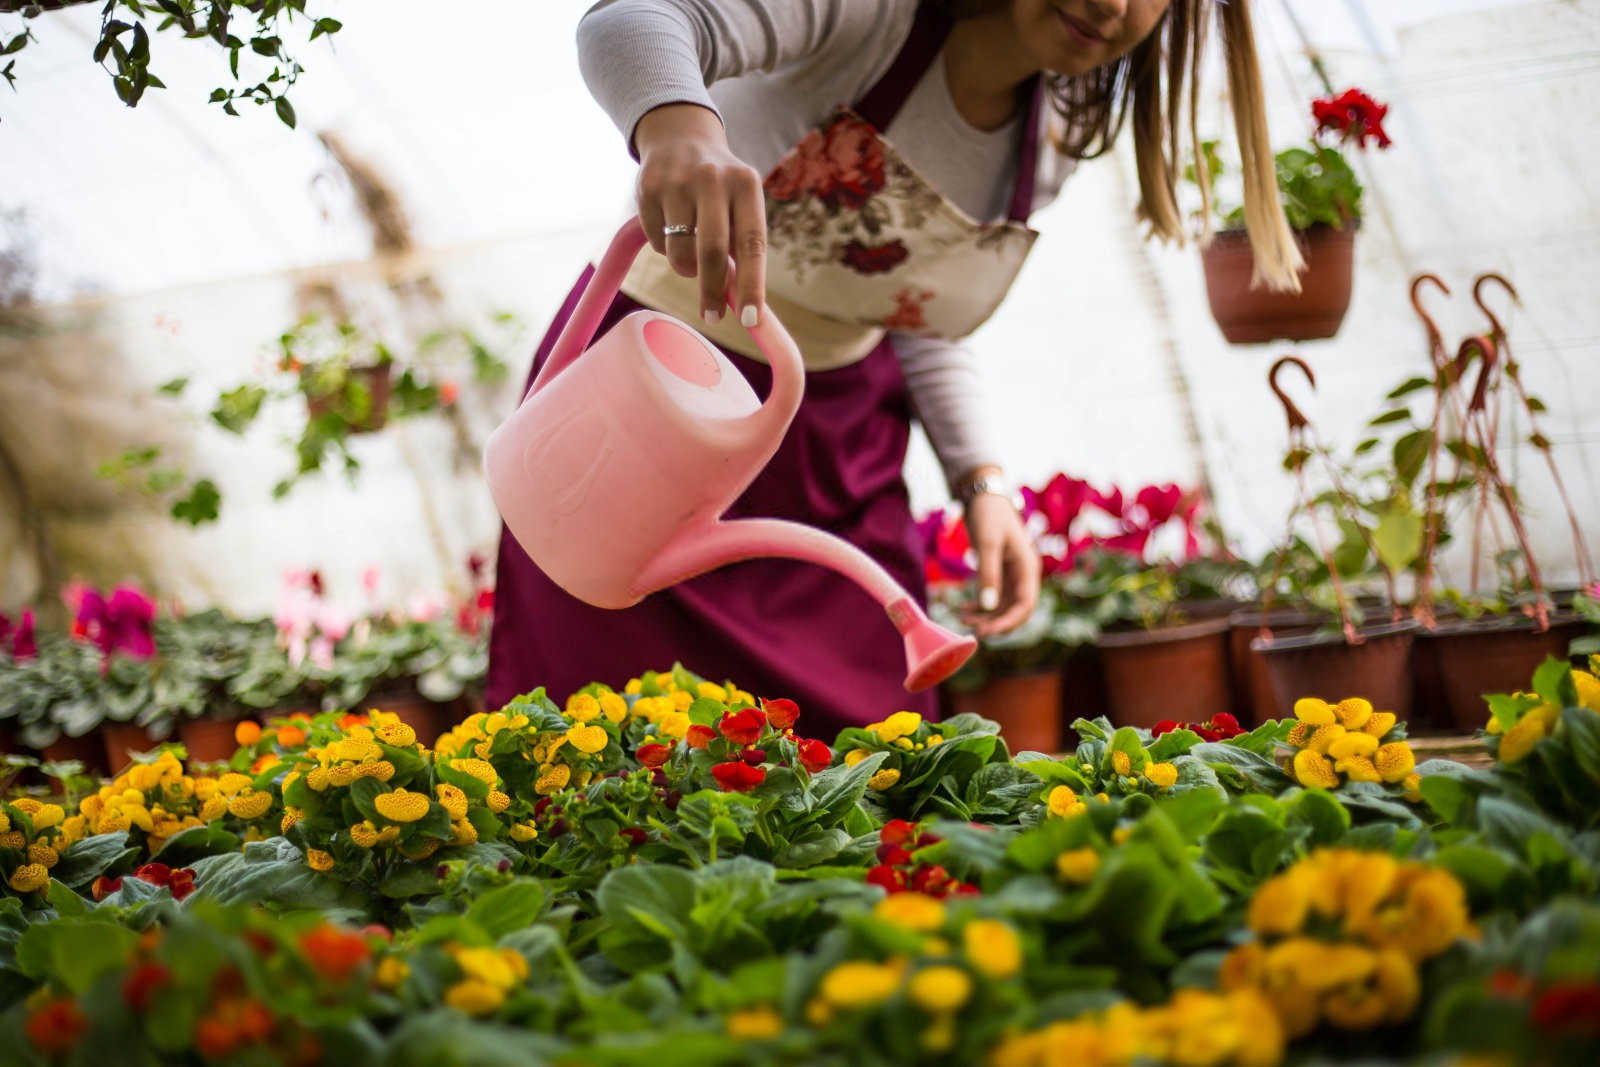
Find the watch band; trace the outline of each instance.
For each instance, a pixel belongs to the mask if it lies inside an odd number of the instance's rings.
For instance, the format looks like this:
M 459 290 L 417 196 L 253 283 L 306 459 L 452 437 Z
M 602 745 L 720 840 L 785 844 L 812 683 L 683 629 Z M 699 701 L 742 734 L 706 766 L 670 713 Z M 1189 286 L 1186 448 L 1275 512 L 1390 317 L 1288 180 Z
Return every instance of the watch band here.
M 968 505 L 979 495 L 992 494 L 1008 497 L 1011 495 L 1010 487 L 1000 474 L 986 474 L 970 481 L 958 489 L 957 498 L 963 506 Z

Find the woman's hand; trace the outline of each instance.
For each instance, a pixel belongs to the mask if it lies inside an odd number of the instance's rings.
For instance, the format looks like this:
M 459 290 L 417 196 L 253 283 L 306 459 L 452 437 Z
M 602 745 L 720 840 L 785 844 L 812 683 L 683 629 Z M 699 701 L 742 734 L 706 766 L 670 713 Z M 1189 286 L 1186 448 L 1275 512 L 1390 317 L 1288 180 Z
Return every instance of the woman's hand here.
M 1020 516 L 1009 498 L 995 493 L 980 493 L 969 502 L 965 513 L 969 536 L 978 556 L 979 611 L 967 613 L 966 621 L 979 637 L 1008 632 L 1025 622 L 1033 612 L 1039 596 L 1041 566 L 1038 554 Z
M 640 160 L 637 193 L 640 220 L 654 250 L 665 255 L 678 275 L 700 278 L 702 317 L 715 324 L 724 313 L 730 252 L 737 268 L 737 299 L 740 321 L 747 327 L 755 326 L 764 296 L 764 263 L 767 235 L 761 177 L 730 151 L 721 122 L 714 112 L 694 104 L 669 104 L 649 111 L 635 127 L 635 142 Z M 688 232 L 663 233 L 667 227 L 690 227 Z

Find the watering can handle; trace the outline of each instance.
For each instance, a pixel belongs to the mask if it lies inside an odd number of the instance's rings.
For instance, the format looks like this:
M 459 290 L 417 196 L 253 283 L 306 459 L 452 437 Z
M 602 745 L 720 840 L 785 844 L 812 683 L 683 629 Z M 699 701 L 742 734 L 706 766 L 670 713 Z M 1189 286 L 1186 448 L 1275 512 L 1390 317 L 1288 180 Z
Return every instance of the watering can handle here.
M 585 287 L 578 304 L 564 326 L 545 363 L 523 398 L 524 402 L 586 350 L 617 294 L 632 263 L 648 242 L 638 217 L 630 217 L 618 230 Z M 774 385 L 764 409 L 784 412 L 784 424 L 797 408 L 804 383 L 804 363 L 790 334 L 764 305 L 750 334 L 774 371 Z M 730 307 L 736 303 L 733 296 L 734 279 L 730 271 L 727 294 Z

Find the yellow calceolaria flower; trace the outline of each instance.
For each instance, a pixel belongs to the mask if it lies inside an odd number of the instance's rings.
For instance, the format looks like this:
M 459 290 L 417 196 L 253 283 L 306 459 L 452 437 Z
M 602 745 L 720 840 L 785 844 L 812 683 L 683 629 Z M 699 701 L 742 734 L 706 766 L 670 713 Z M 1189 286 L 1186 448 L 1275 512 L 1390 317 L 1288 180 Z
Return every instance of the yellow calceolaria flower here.
M 429 799 L 425 794 L 413 792 L 401 788 L 388 792 L 378 794 L 372 802 L 380 815 L 393 822 L 406 823 L 418 821 L 426 816 L 431 806 Z
M 412 727 L 402 722 L 386 723 L 379 727 L 376 732 L 377 740 L 392 747 L 408 747 L 416 743 L 417 735 Z
M 388 760 L 377 760 L 358 764 L 354 769 L 354 778 L 373 778 L 381 782 L 387 782 L 395 775 L 396 769 L 393 763 Z
M 901 776 L 901 772 L 894 768 L 883 768 L 874 773 L 868 780 L 868 787 L 873 790 L 886 790 L 897 784 Z
M 1396 725 L 1399 719 L 1395 713 L 1387 711 L 1375 711 L 1361 731 L 1382 740 Z
M 1126 751 L 1116 750 L 1111 753 L 1111 765 L 1114 772 L 1120 776 L 1132 776 L 1132 765 L 1131 758 Z
M 1287 935 L 1299 932 L 1304 924 L 1312 901 L 1312 886 L 1307 883 L 1316 877 L 1308 868 L 1297 866 L 1267 880 L 1256 891 L 1249 906 L 1248 925 L 1257 935 Z
M 579 725 L 568 729 L 566 736 L 568 741 L 575 748 L 587 754 L 595 754 L 604 750 L 609 741 L 609 736 L 602 727 L 591 725 Z
M 1337 720 L 1350 731 L 1362 730 L 1374 713 L 1374 708 L 1370 701 L 1363 698 L 1356 697 L 1342 700 L 1334 708 Z
M 615 724 L 621 724 L 628 716 L 628 707 L 626 701 L 616 693 L 608 691 L 600 695 L 598 701 L 601 712 L 607 720 Z
M 47 869 L 54 867 L 59 861 L 59 855 L 56 849 L 50 845 L 42 842 L 34 842 L 27 847 L 27 863 L 39 865 Z
M 888 716 L 874 731 L 882 742 L 891 743 L 900 738 L 914 734 L 922 725 L 923 721 L 921 714 L 907 711 L 898 711 Z
M 568 698 L 565 711 L 567 717 L 577 723 L 587 723 L 601 714 L 601 707 L 596 697 L 586 693 L 577 693 Z
M 65 819 L 65 811 L 60 805 L 53 803 L 42 803 L 31 815 L 35 833 L 57 826 Z
M 515 842 L 524 843 L 536 840 L 539 834 L 537 826 L 531 822 L 519 822 L 511 825 L 509 829 L 509 835 Z
M 887 895 L 876 903 L 873 914 L 875 918 L 917 933 L 929 933 L 942 928 L 946 919 L 946 907 L 943 901 L 919 892 L 900 892 Z
M 986 919 L 976 919 L 967 923 L 962 932 L 963 950 L 966 959 L 974 968 L 987 977 L 998 979 L 1008 978 L 1020 972 L 1023 961 L 1023 949 L 1021 941 L 1014 928 L 1005 922 Z
M 729 1012 L 724 1021 L 725 1032 L 729 1038 L 746 1041 L 771 1039 L 782 1033 L 784 1026 L 782 1017 L 772 1008 L 763 1006 Z
M 698 697 L 711 699 L 725 703 L 728 697 L 727 689 L 716 683 L 707 681 L 698 683 L 695 690 Z
M 1178 777 L 1178 770 L 1174 764 L 1166 762 L 1148 764 L 1141 773 L 1159 788 L 1166 789 L 1170 788 L 1176 784 Z
M 97 835 L 129 830 L 132 826 L 132 822 L 129 816 L 119 809 L 108 809 L 95 820 L 94 831 Z M 6 835 L 0 835 L 0 845 L 4 845 Z M 225 806 L 226 802 L 216 798 L 220 802 Z
M 436 786 L 436 795 L 439 802 L 449 814 L 452 820 L 464 818 L 467 812 L 469 800 L 465 792 L 455 785 L 445 783 L 441 783 Z
M 1414 772 L 1405 777 L 1402 783 L 1405 791 L 1405 798 L 1412 803 L 1420 803 L 1423 799 L 1420 789 L 1421 778 L 1420 774 Z
M 868 1007 L 889 999 L 901 985 L 902 969 L 890 965 L 861 961 L 850 961 L 835 966 L 822 979 L 819 988 L 820 997 L 833 1008 L 844 1009 Z
M 971 977 L 961 968 L 949 965 L 936 965 L 922 969 L 913 974 L 908 984 L 908 993 L 912 1002 L 927 1012 L 937 1014 L 957 1011 L 971 998 L 973 984 Z
M 1571 673 L 1577 695 L 1579 706 L 1588 710 L 1600 713 L 1600 678 L 1589 671 L 1574 669 Z M 1597 666 L 1596 661 L 1597 657 L 1590 657 L 1590 667 Z
M 1099 867 L 1100 856 L 1092 847 L 1083 847 L 1063 852 L 1056 857 L 1057 872 L 1062 879 L 1074 885 L 1083 885 L 1092 880 Z
M 11 824 L 9 816 L 5 812 L 0 812 L 0 833 L 9 832 L 11 828 Z M 87 806 L 90 800 L 97 800 L 98 798 L 91 797 L 82 802 L 83 806 Z M 98 810 L 90 811 L 85 810 L 85 813 L 91 815 L 98 814 Z
M 461 819 L 452 823 L 453 836 L 450 842 L 451 846 L 464 847 L 477 843 L 479 837 L 475 827 L 469 820 Z
M 1501 762 L 1509 764 L 1518 763 L 1529 755 L 1540 740 L 1544 738 L 1548 732 L 1544 716 L 1538 714 L 1536 709 L 1526 714 L 1504 733 L 1499 744 L 1498 758 Z
M 1293 769 L 1297 780 L 1303 787 L 1331 789 L 1337 788 L 1340 781 L 1332 763 L 1324 756 L 1309 748 L 1297 752 L 1293 761 Z
M 1378 773 L 1386 783 L 1398 783 L 1406 779 L 1415 770 L 1415 755 L 1407 742 L 1400 741 L 1383 745 L 1377 749 L 1373 761 Z
M 571 779 L 571 768 L 565 764 L 554 764 L 543 768 L 535 784 L 535 792 L 544 796 L 552 795 L 567 787 Z
M 349 831 L 352 842 L 362 849 L 370 849 L 376 846 L 378 839 L 378 831 L 375 825 L 369 820 L 364 820 L 360 823 L 354 824 L 350 827 Z
M 1343 773 L 1351 782 L 1364 782 L 1377 783 L 1382 781 L 1382 775 L 1371 759 L 1361 756 L 1357 756 L 1334 762 L 1334 769 L 1336 773 Z
M 48 885 L 50 880 L 48 869 L 40 863 L 26 863 L 17 866 L 11 876 L 8 883 L 12 889 L 20 893 L 40 891 Z
M 397 956 L 390 955 L 383 958 L 378 962 L 374 975 L 375 982 L 382 988 L 393 991 L 403 984 L 411 972 L 406 961 Z
M 675 710 L 666 712 L 660 716 L 656 722 L 657 729 L 660 735 L 681 740 L 685 738 L 692 723 L 688 715 L 682 711 Z
M 1293 714 L 1297 720 L 1317 726 L 1332 724 L 1336 721 L 1336 713 L 1334 707 L 1323 700 L 1313 697 L 1305 697 L 1296 701 L 1293 707 Z
M 392 844 L 399 839 L 400 828 L 392 825 L 383 828 L 379 830 L 376 843 L 377 846 L 383 846 Z
M 329 767 L 329 783 L 336 787 L 347 787 L 355 781 L 357 764 L 348 762 L 342 762 Z
M 499 775 L 491 763 L 481 759 L 472 758 L 462 759 L 451 760 L 449 765 L 452 769 L 462 772 L 478 779 L 492 788 L 499 783 Z
M 382 750 L 369 733 L 364 737 L 351 736 L 340 740 L 330 746 L 330 751 L 339 760 L 357 763 L 381 758 Z
M 307 864 L 311 869 L 320 873 L 326 872 L 332 869 L 334 865 L 334 859 L 328 852 L 316 849 L 309 849 L 306 853 Z
M 641 679 L 635 678 L 630 680 L 626 683 L 624 692 L 628 695 L 638 696 L 642 693 L 643 687 L 643 683 Z
M 694 696 L 687 691 L 675 689 L 670 695 L 669 700 L 674 709 L 681 712 L 687 712 L 694 702 Z
M 215 795 L 203 802 L 198 816 L 204 823 L 210 823 L 222 818 L 228 811 L 228 801 L 220 795 Z
M 1362 732 L 1348 733 L 1332 742 L 1329 746 L 1326 754 L 1335 761 L 1356 757 L 1369 757 L 1379 749 L 1379 742 L 1377 738 Z
M 274 796 L 271 792 L 257 791 L 247 788 L 231 798 L 228 805 L 229 812 L 235 817 L 246 820 L 253 820 L 261 817 L 269 811 L 274 801 Z
M 477 979 L 468 978 L 456 983 L 445 991 L 445 1001 L 447 1005 L 467 1015 L 479 1016 L 490 1014 L 499 1009 L 504 1002 L 505 994 L 502 989 Z
M 1313 724 L 1302 721 L 1296 721 L 1289 731 L 1286 738 L 1287 743 L 1297 748 L 1303 748 L 1308 742 L 1316 728 Z
M 510 989 L 525 979 L 529 973 L 526 960 L 518 951 L 503 948 L 451 946 L 449 952 L 466 977 L 478 980 L 501 989 Z
M 225 797 L 230 797 L 251 786 L 251 780 L 249 776 L 236 772 L 228 772 L 220 777 L 217 782 L 218 791 Z
M 1134 826 L 1125 824 L 1114 827 L 1112 834 L 1112 840 L 1114 844 L 1119 845 L 1125 844 L 1131 837 L 1133 833 Z
M 863 749 L 852 749 L 844 754 L 844 762 L 847 767 L 852 767 L 861 762 L 868 757 L 869 753 Z
M 280 823 L 280 833 L 286 833 L 304 819 L 304 813 L 301 809 L 290 806 L 286 807 Z
M 1053 788 L 1049 794 L 1047 804 L 1049 812 L 1053 815 L 1061 817 L 1066 817 L 1083 810 L 1082 801 L 1070 787 L 1065 785 L 1058 785 Z
M 1361 980 L 1348 982 L 1326 992 L 1321 1003 L 1322 1016 L 1334 1026 L 1348 1030 L 1370 1030 L 1380 1025 L 1404 1022 L 1415 1011 L 1420 997 L 1420 981 L 1414 964 L 1406 955 L 1396 949 L 1382 949 L 1373 954 L 1373 965 L 1370 973 Z
M 420 843 L 413 841 L 409 847 L 402 846 L 400 850 L 402 855 L 414 862 L 419 862 L 430 857 L 437 851 L 441 844 L 437 838 L 425 838 Z
M 511 797 L 506 793 L 497 789 L 491 789 L 486 798 L 486 805 L 492 813 L 499 814 L 505 811 L 511 805 Z
M 1342 725 L 1336 723 L 1318 726 L 1307 741 L 1305 749 L 1326 757 L 1332 745 L 1346 735 L 1347 731 Z
M 15 809 L 32 818 L 42 809 L 43 803 L 34 798 L 28 797 L 21 797 L 10 802 Z

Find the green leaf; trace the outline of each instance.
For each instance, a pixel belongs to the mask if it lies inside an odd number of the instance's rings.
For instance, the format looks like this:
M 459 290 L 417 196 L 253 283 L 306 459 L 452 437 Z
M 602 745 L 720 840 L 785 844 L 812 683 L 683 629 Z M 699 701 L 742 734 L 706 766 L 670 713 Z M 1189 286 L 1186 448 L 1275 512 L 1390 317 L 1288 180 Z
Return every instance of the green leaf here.
M 188 866 L 196 860 L 208 856 L 232 853 L 239 849 L 241 842 L 239 837 L 214 824 L 188 828 L 168 839 L 162 847 L 152 858 L 175 868 Z
M 1351 818 L 1347 809 L 1331 794 L 1322 790 L 1312 789 L 1302 791 L 1287 803 L 1287 826 L 1304 825 L 1310 830 L 1309 842 L 1313 845 L 1331 845 L 1340 841 L 1350 826 Z
M 1418 390 L 1432 388 L 1434 383 L 1431 379 L 1420 377 L 1411 377 L 1385 395 L 1386 400 L 1396 400 Z
M 595 894 L 596 903 L 607 920 L 620 929 L 670 940 L 682 940 L 687 934 L 686 921 L 695 904 L 695 878 L 689 872 L 678 868 L 652 864 L 624 867 L 609 873 L 602 880 Z
M 1402 571 L 1418 558 L 1422 550 L 1424 527 L 1422 517 L 1406 507 L 1397 507 L 1382 514 L 1373 533 L 1373 537 L 1380 563 L 1391 572 Z
M 28 976 L 40 982 L 55 981 L 77 995 L 85 994 L 98 978 L 125 965 L 140 936 L 133 930 L 91 917 L 73 917 L 32 925 L 18 941 L 16 952 L 17 966 Z
M 315 40 L 319 35 L 335 33 L 342 28 L 342 23 L 338 20 L 331 18 L 325 17 L 316 19 L 309 40 Z
M 1545 660 L 1535 671 L 1533 678 L 1533 688 L 1543 701 L 1559 708 L 1575 707 L 1578 703 L 1575 683 L 1572 681 L 1570 664 L 1547 655 Z
M 1400 408 L 1386 411 L 1371 419 L 1367 425 L 1373 427 L 1410 420 L 1411 414 L 1408 408 Z
M 179 396 L 189 384 L 189 377 L 179 377 L 170 380 L 158 386 L 157 391 L 162 394 L 170 396 Z
M 1401 482 L 1407 486 L 1412 485 L 1427 463 L 1433 439 L 1432 430 L 1422 429 L 1403 435 L 1395 441 L 1392 451 L 1392 461 Z
M 535 924 L 544 908 L 548 896 L 539 881 L 519 880 L 508 885 L 501 886 L 483 893 L 474 900 L 467 910 L 466 917 L 480 925 L 493 940 L 498 941 L 508 934 Z
M 126 831 L 85 837 L 62 852 L 58 864 L 51 872 L 53 878 L 74 889 L 87 885 L 121 861 L 138 856 L 140 850 L 128 848 Z
M 1568 706 L 1563 712 L 1561 718 L 1561 727 L 1569 741 L 1573 756 L 1580 768 L 1592 782 L 1600 783 L 1600 715 L 1588 709 Z
M 200 479 L 191 486 L 188 494 L 171 505 L 170 512 L 173 518 L 187 522 L 194 526 L 217 520 L 220 514 L 220 493 L 215 483 L 208 479 Z

